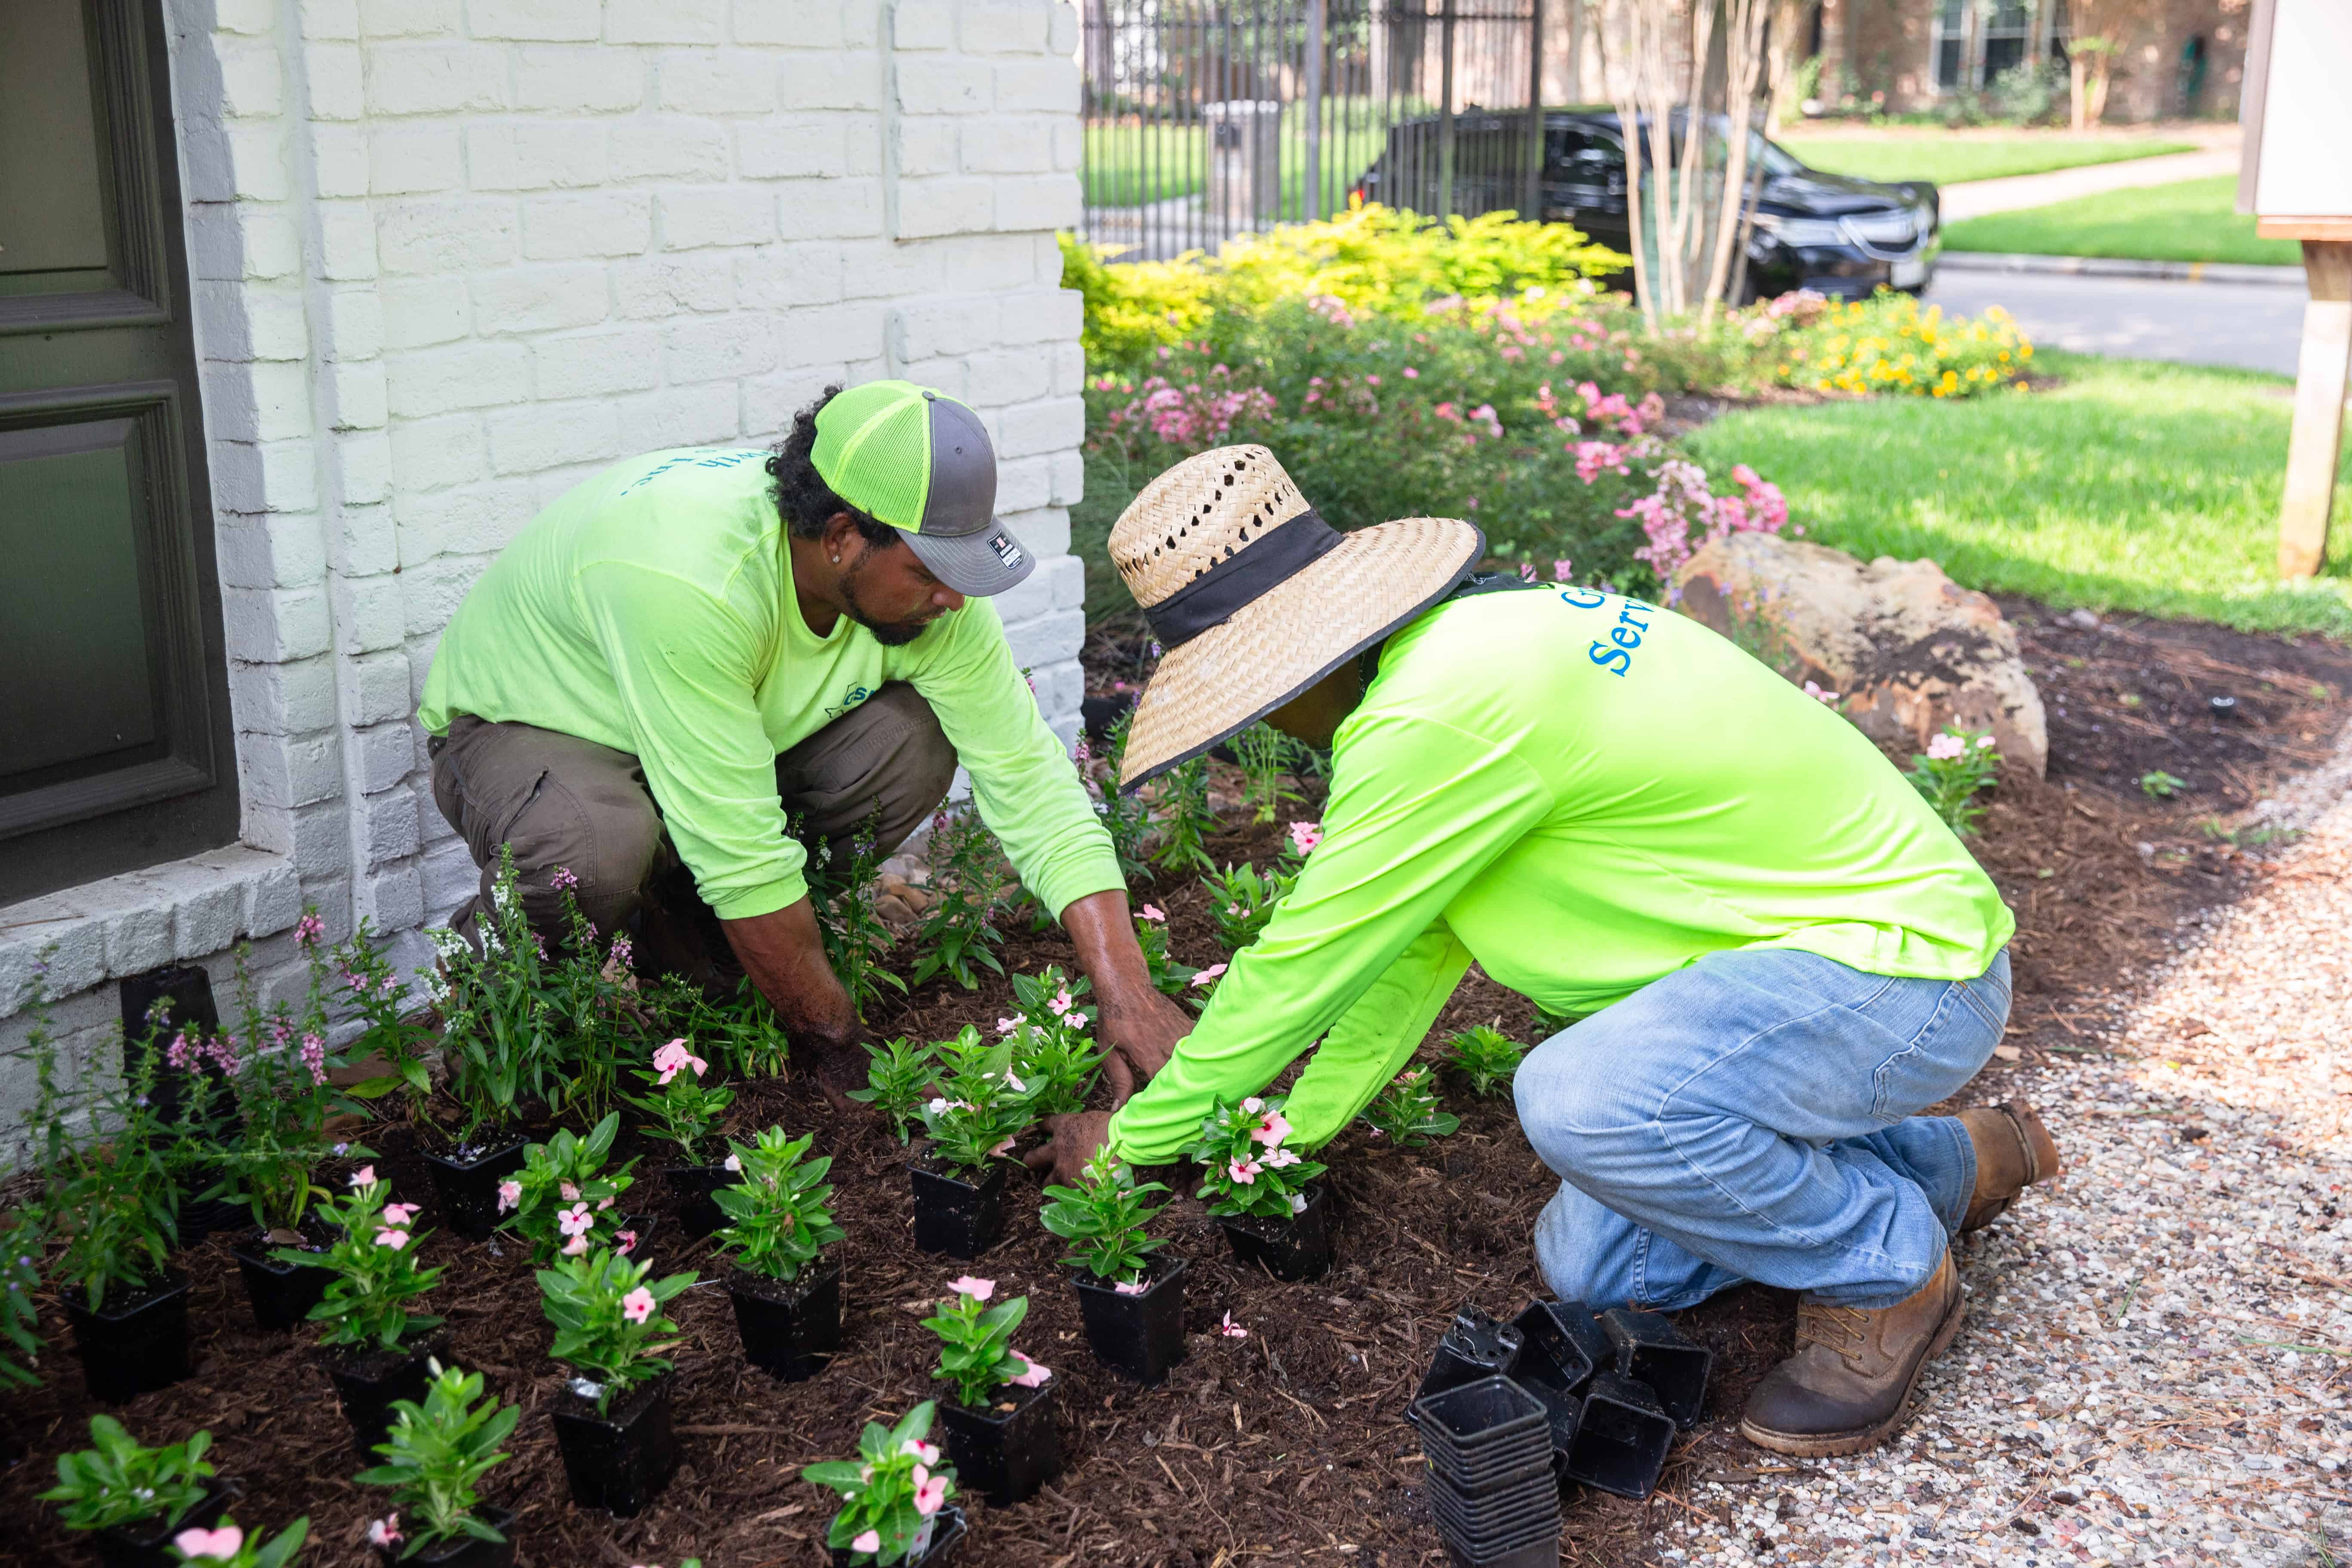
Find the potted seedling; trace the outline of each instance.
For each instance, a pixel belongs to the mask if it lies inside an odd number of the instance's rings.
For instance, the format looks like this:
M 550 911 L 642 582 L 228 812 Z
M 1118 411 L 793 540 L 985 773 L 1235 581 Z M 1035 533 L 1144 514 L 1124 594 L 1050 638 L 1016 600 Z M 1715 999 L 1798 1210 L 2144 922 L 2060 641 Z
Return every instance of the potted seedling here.
M 1137 1184 L 1133 1171 L 1104 1150 L 1087 1166 L 1081 1187 L 1047 1186 L 1042 1219 L 1047 1229 L 1075 1244 L 1076 1249 L 1062 1261 L 1078 1271 L 1074 1281 L 1089 1344 L 1099 1362 L 1148 1384 L 1158 1384 L 1184 1354 L 1184 1258 L 1150 1256 L 1166 1244 L 1147 1235 L 1144 1227 L 1161 1206 L 1146 1204 L 1147 1194 L 1169 1191 L 1162 1183 Z
M 555 1397 L 551 1415 L 574 1502 L 630 1518 L 667 1487 L 678 1463 L 671 1415 L 672 1363 L 659 1353 L 676 1344 L 677 1324 L 662 1313 L 662 1305 L 698 1281 L 690 1272 L 649 1281 L 650 1267 L 606 1249 L 566 1258 L 537 1272 L 544 1313 L 556 1330 L 550 1354 L 576 1373 Z
M 917 1121 L 939 1069 L 931 1046 L 915 1044 L 903 1036 L 882 1046 L 868 1045 L 866 1048 L 870 1058 L 868 1085 L 866 1089 L 849 1090 L 846 1098 L 868 1105 L 885 1116 L 903 1145 L 909 1142 L 909 1129 Z
M 1087 1036 L 1096 1016 L 1079 1001 L 1089 986 L 1085 979 L 1068 983 L 1057 966 L 1048 966 L 1037 976 L 1013 976 L 1017 1016 L 999 1020 L 998 1029 L 1013 1045 L 1012 1069 L 1026 1087 L 1033 1119 L 1082 1110 L 1106 1053 L 1091 1045 Z
M 391 1512 L 371 1522 L 367 1538 L 385 1565 L 409 1560 L 432 1568 L 510 1568 L 515 1556 L 512 1511 L 481 1502 L 477 1488 L 483 1475 L 509 1456 L 499 1450 L 515 1428 L 518 1409 L 484 1397 L 484 1378 L 434 1363 L 424 1402 L 399 1400 L 386 1440 L 375 1449 L 385 1461 L 355 1476 L 360 1484 L 393 1488 Z
M 1222 873 L 1210 873 L 1202 879 L 1218 930 L 1219 940 L 1228 951 L 1236 952 L 1251 944 L 1272 919 L 1277 901 L 1290 890 L 1297 874 L 1277 871 L 1262 877 L 1252 862 L 1228 868 Z
M 451 1229 L 471 1239 L 486 1239 L 498 1223 L 499 1184 L 523 1163 L 526 1140 L 519 1124 L 524 1100 L 553 1098 L 560 1056 L 541 949 L 520 902 L 510 849 L 502 846 L 490 903 L 476 916 L 479 951 L 446 927 L 428 932 L 438 955 L 437 969 L 426 974 L 427 994 L 441 1016 L 447 1088 L 462 1114 L 457 1129 L 439 1133 L 440 1146 L 425 1148 L 438 1210 Z M 625 967 L 625 938 L 616 938 L 614 948 Z
M 213 1529 L 189 1528 L 182 1530 L 171 1540 L 176 1554 L 171 1561 L 194 1568 L 283 1568 L 292 1561 L 308 1535 L 308 1516 L 297 1520 L 274 1538 L 265 1542 L 257 1533 L 249 1534 L 226 1516 Z
M 318 1351 L 354 1431 L 356 1444 L 362 1454 L 383 1440 L 395 1401 L 423 1396 L 429 1362 L 439 1351 L 439 1317 L 410 1312 L 407 1306 L 435 1285 L 443 1270 L 418 1267 L 417 1257 L 425 1233 L 412 1228 L 419 1205 L 389 1202 L 390 1184 L 378 1179 L 372 1164 L 352 1174 L 348 1196 L 319 1205 L 321 1215 L 341 1232 L 325 1255 L 281 1248 L 279 1259 L 331 1274 L 322 1299 L 308 1316 L 323 1326 Z
M 915 1204 L 915 1240 L 920 1249 L 966 1259 L 976 1258 L 1000 1239 L 1003 1229 L 1003 1195 L 1009 1167 L 1003 1157 L 1033 1118 L 1031 1090 L 1012 1068 L 1011 1042 L 987 1043 L 968 1025 L 954 1040 L 936 1045 L 940 1092 L 924 1104 L 919 1113 L 930 1140 L 909 1171 Z
M 211 1528 L 242 1492 L 234 1481 L 218 1479 L 205 1455 L 210 1444 L 209 1432 L 198 1431 L 185 1442 L 154 1449 L 141 1446 L 113 1417 L 100 1414 L 89 1420 L 92 1448 L 58 1458 L 58 1485 L 40 1494 L 42 1500 L 58 1503 L 61 1522 L 69 1530 L 93 1532 L 98 1559 L 104 1568 L 171 1568 L 178 1560 L 167 1548 L 173 1532 L 187 1527 Z
M 174 1186 L 163 1163 L 140 1128 L 131 1125 L 105 1144 L 83 1144 L 66 1153 L 49 1209 L 65 1230 L 65 1244 L 55 1275 L 90 1397 L 115 1404 L 168 1386 L 187 1376 L 188 1280 L 166 1263 L 176 1238 Z
M 935 973 L 945 973 L 969 992 L 980 984 L 975 964 L 1003 974 L 1003 964 L 992 949 L 1002 944 L 1003 936 L 991 923 L 1004 875 L 996 840 L 974 811 L 968 807 L 935 813 L 929 853 L 936 869 L 928 889 L 935 899 L 916 938 L 921 956 L 908 979 L 918 986 Z
M 1483 1099 L 1509 1089 L 1523 1053 L 1517 1043 L 1491 1026 L 1476 1026 L 1457 1035 L 1449 1042 L 1443 1067 L 1461 1078 L 1473 1094 Z
M 644 1130 L 647 1136 L 677 1144 L 680 1163 L 663 1168 L 665 1184 L 678 1201 L 678 1221 L 688 1237 L 698 1239 L 719 1228 L 724 1220 L 710 1194 L 736 1178 L 724 1165 L 704 1160 L 717 1122 L 734 1100 L 732 1089 L 705 1086 L 703 1079 L 709 1062 L 694 1055 L 681 1037 L 656 1049 L 650 1069 L 638 1069 L 647 1093 L 625 1099 L 653 1120 Z
M 1251 1096 L 1234 1107 L 1219 1098 L 1212 1113 L 1202 1121 L 1201 1134 L 1183 1152 L 1204 1168 L 1205 1177 L 1198 1194 L 1220 1224 L 1237 1259 L 1261 1264 L 1278 1279 L 1293 1281 L 1318 1278 L 1329 1268 L 1330 1248 L 1325 1189 L 1313 1181 L 1328 1168 L 1284 1145 L 1291 1126 L 1282 1113 L 1284 1099 Z
M 1169 952 L 1170 933 L 1163 910 L 1147 902 L 1136 913 L 1138 943 L 1144 959 L 1148 973 L 1155 988 L 1172 998 L 1182 999 L 1198 969 L 1175 960 Z
M 950 1456 L 965 1485 L 980 1489 L 1000 1507 L 1024 1500 L 1060 1474 L 1061 1461 L 1050 1370 L 1010 1348 L 1010 1337 L 1027 1315 L 1028 1298 L 1017 1297 L 992 1308 L 985 1305 L 995 1292 L 994 1281 L 967 1276 L 950 1282 L 950 1294 L 923 1324 L 939 1336 L 942 1351 L 934 1375 L 950 1385 L 950 1394 L 941 1407 Z
M 751 1144 L 734 1144 L 726 1164 L 740 1173 L 739 1184 L 720 1188 L 715 1197 L 728 1222 L 717 1237 L 721 1251 L 731 1255 L 732 1266 L 725 1280 L 748 1361 L 785 1381 L 803 1381 L 820 1371 L 840 1344 L 842 1267 L 838 1258 L 821 1257 L 824 1247 L 845 1237 L 826 1203 L 835 1188 L 824 1182 L 831 1158 L 803 1162 L 813 1138 L 788 1139 L 779 1127 L 763 1130 Z
M 604 1168 L 619 1128 L 618 1112 L 607 1113 L 583 1139 L 566 1129 L 558 1130 L 546 1142 L 528 1145 L 521 1171 L 499 1184 L 496 1195 L 501 1227 L 520 1236 L 530 1245 L 535 1263 L 544 1268 L 560 1257 L 579 1257 L 604 1247 L 627 1256 L 638 1251 L 647 1222 L 642 1217 L 619 1212 L 619 1196 L 633 1185 L 634 1159 L 608 1174 Z
M 1404 1072 L 1372 1100 L 1361 1114 L 1373 1137 L 1383 1140 L 1391 1148 L 1423 1147 L 1435 1138 L 1450 1135 L 1459 1128 L 1460 1118 L 1443 1110 L 1436 1096 L 1429 1087 L 1427 1070 L 1416 1067 Z
M 948 1501 L 956 1492 L 954 1468 L 941 1465 L 940 1449 L 928 1441 L 936 1405 L 925 1400 L 891 1429 L 869 1421 L 862 1430 L 857 1460 L 824 1462 L 803 1468 L 802 1479 L 836 1491 L 843 1500 L 825 1537 L 838 1568 L 903 1564 L 909 1568 L 943 1568 L 967 1529 L 961 1510 Z

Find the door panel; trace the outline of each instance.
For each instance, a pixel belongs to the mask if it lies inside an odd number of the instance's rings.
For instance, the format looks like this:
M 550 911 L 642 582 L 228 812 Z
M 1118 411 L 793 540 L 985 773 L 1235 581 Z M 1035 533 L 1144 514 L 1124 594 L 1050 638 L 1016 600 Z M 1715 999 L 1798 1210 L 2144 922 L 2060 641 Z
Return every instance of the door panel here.
M 0 903 L 233 842 L 238 819 L 223 641 L 171 124 L 160 0 L 0 0 Z

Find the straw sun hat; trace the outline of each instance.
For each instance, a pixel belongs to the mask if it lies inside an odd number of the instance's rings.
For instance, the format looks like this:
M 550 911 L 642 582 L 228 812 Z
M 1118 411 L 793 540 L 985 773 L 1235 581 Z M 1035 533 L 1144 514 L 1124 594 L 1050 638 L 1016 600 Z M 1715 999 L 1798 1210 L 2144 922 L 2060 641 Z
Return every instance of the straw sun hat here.
M 1272 711 L 1447 595 L 1484 553 L 1484 535 L 1466 521 L 1415 517 L 1339 534 L 1311 508 L 1267 448 L 1254 445 L 1213 449 L 1186 459 L 1154 479 L 1125 510 L 1110 533 L 1110 558 L 1165 650 L 1135 710 L 1120 781 L 1128 790 L 1209 750 Z

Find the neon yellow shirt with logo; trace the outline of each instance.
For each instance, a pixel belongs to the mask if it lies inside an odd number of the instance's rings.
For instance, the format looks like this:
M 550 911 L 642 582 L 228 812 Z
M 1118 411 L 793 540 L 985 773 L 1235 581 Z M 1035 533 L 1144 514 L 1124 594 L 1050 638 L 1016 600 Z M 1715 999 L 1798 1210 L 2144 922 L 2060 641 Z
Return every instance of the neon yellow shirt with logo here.
M 442 636 L 420 702 L 421 722 L 438 734 L 459 714 L 549 728 L 636 755 L 671 838 L 704 899 L 722 919 L 749 918 L 788 907 L 804 896 L 803 851 L 786 833 L 774 768 L 777 755 L 851 710 L 887 681 L 908 681 L 929 701 L 970 776 L 978 806 L 1024 881 L 1049 910 L 1122 884 L 1108 836 L 1061 743 L 1042 718 L 989 600 L 972 599 L 903 647 L 887 647 L 845 616 L 822 638 L 803 623 L 792 585 L 789 555 L 761 451 L 689 447 L 625 460 L 583 481 L 538 513 L 477 583 Z
M 1402 1068 L 1474 958 L 1494 979 L 1563 1016 L 1595 1012 L 1710 952 L 1749 948 L 1799 948 L 1876 974 L 1951 980 L 1981 974 L 2015 926 L 1990 879 L 1908 783 L 1858 730 L 1715 633 L 1678 615 L 1590 589 L 1494 592 L 1443 605 L 1390 638 L 1360 707 L 1338 729 L 1323 837 L 1257 942 L 1235 958 L 1197 1025 L 1160 1075 L 1112 1120 L 1114 1147 L 1133 1162 L 1162 1161 L 1194 1137 L 1213 1100 L 1259 1093 L 1320 1037 L 1286 1109 L 1300 1143 L 1311 1147 L 1335 1135 Z

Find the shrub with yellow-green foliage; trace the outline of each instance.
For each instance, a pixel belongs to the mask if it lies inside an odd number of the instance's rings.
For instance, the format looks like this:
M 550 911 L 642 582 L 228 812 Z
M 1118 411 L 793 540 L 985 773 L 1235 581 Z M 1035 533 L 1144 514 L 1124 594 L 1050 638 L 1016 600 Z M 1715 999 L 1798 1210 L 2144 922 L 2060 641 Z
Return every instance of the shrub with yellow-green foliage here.
M 2007 385 L 2023 385 L 2034 348 L 2012 318 L 1999 307 L 1990 307 L 1979 318 L 1946 317 L 1939 307 L 1924 307 L 1911 295 L 1884 291 L 1868 300 L 1839 304 L 1800 292 L 1759 306 L 1749 318 L 1751 333 L 1775 383 L 1812 391 L 1959 398 Z
M 1286 226 L 1230 240 L 1214 258 L 1194 251 L 1170 261 L 1104 265 L 1118 252 L 1063 237 L 1064 284 L 1086 297 L 1085 344 L 1091 368 L 1139 367 L 1156 349 L 1209 336 L 1220 315 L 1246 319 L 1279 302 L 1326 299 L 1356 316 L 1417 321 L 1432 301 L 1524 300 L 1625 268 L 1630 258 L 1594 244 L 1569 226 L 1520 221 L 1509 211 L 1433 223 L 1414 213 L 1371 205 L 1356 206 L 1328 220 Z

